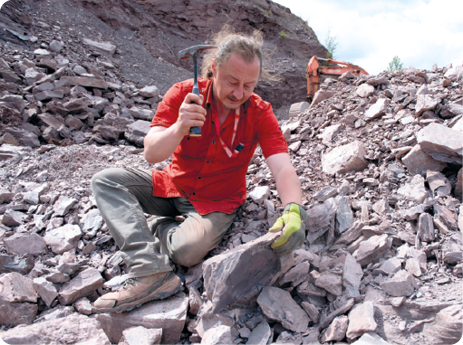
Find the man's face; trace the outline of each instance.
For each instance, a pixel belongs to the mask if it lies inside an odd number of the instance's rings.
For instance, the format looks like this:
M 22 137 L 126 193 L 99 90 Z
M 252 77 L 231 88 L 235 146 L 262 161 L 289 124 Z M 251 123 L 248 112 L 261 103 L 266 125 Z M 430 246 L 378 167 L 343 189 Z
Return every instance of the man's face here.
M 212 71 L 214 78 L 213 90 L 214 100 L 217 104 L 219 110 L 225 108 L 227 111 L 236 109 L 248 99 L 252 93 L 259 79 L 260 69 L 260 62 L 257 55 L 251 63 L 245 62 L 239 54 L 232 54 L 230 58 L 219 67 L 213 62 L 212 67 Z

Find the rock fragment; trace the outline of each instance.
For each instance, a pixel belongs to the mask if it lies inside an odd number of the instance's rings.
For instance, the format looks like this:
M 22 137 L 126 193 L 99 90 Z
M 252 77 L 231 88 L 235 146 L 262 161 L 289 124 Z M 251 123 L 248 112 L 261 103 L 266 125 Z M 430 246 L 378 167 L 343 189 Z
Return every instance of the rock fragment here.
M 440 124 L 432 123 L 419 131 L 416 136 L 417 140 L 424 152 L 431 156 L 438 161 L 448 163 L 461 164 L 463 152 L 463 143 L 461 140 L 461 132 L 452 129 Z
M 61 305 L 67 305 L 72 303 L 82 297 L 89 296 L 92 292 L 96 290 L 102 286 L 104 282 L 103 278 L 98 270 L 94 268 L 88 268 L 81 272 L 74 278 L 62 286 L 59 292 L 59 296 L 58 298 Z
M 257 300 L 257 302 L 262 309 L 267 318 L 281 323 L 283 327 L 294 332 L 303 332 L 308 328 L 309 318 L 306 312 L 295 302 L 287 291 L 271 286 L 267 286 L 262 291 Z
M 323 334 L 321 338 L 321 342 L 323 343 L 335 341 L 341 341 L 345 337 L 348 325 L 348 317 L 343 315 L 343 316 L 336 317 L 330 325 Z
M 140 326 L 137 327 L 133 327 L 126 329 L 122 332 L 123 336 L 120 341 L 118 345 L 148 345 L 161 344 L 162 338 L 162 329 L 156 328 L 150 329 Z
M 63 226 L 55 229 L 47 230 L 44 237 L 44 240 L 47 245 L 50 246 L 52 251 L 57 254 L 61 254 L 73 248 L 77 247 L 78 240 L 81 238 L 82 234 L 80 227 L 77 225 L 67 224 Z
M 351 342 L 365 333 L 376 329 L 377 325 L 374 318 L 374 307 L 372 301 L 368 301 L 363 303 L 356 306 L 350 311 L 348 316 L 349 322 L 346 335 L 347 339 Z
M 409 296 L 413 293 L 415 288 L 414 276 L 405 270 L 400 270 L 390 279 L 382 283 L 381 282 L 381 287 L 385 292 L 394 297 Z
M 334 148 L 333 150 L 326 154 L 322 156 L 322 166 L 325 173 L 333 175 L 337 173 L 344 173 L 348 172 L 361 170 L 366 168 L 367 164 L 364 158 L 366 154 L 365 148 L 361 142 L 355 140 L 355 142 Z

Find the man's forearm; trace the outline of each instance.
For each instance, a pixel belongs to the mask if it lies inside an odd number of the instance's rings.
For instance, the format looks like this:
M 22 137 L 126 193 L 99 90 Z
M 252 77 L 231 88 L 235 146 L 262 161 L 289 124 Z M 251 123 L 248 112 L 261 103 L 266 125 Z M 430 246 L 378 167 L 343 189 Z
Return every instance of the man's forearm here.
M 180 143 L 184 136 L 178 129 L 177 123 L 168 128 L 162 127 L 153 127 L 144 139 L 144 156 L 147 161 L 152 164 L 160 162 L 170 157 Z
M 293 167 L 291 166 L 286 166 L 279 172 L 278 176 L 275 176 L 276 187 L 283 206 L 287 205 L 289 203 L 293 202 L 302 205 L 302 193 L 299 179 Z

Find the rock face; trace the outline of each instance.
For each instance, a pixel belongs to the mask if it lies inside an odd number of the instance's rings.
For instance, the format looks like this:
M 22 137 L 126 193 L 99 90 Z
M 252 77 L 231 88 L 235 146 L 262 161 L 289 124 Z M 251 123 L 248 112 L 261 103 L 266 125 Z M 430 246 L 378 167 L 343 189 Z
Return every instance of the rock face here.
M 33 345 L 66 343 L 71 344 L 96 344 L 109 345 L 111 344 L 97 320 L 82 315 L 74 314 L 67 317 L 57 319 L 43 322 L 28 326 L 19 329 L 15 328 L 1 333 L 1 339 L 9 344 L 29 344 Z
M 59 300 L 62 305 L 66 305 L 71 303 L 82 297 L 88 296 L 103 285 L 104 280 L 98 270 L 93 268 L 88 268 L 78 274 L 75 278 L 63 285 L 59 292 Z
M 463 152 L 463 144 L 461 138 L 461 133 L 439 124 L 433 123 L 427 126 L 417 133 L 417 140 L 424 151 L 438 161 L 449 163 L 461 164 Z
M 221 255 L 218 255 L 207 260 L 203 264 L 204 285 L 208 298 L 214 305 L 214 312 L 219 312 L 228 306 L 240 306 L 245 307 L 251 305 L 256 302 L 257 296 L 264 287 L 271 284 L 281 273 L 281 266 L 280 259 L 275 255 L 269 245 L 279 236 L 278 233 L 270 233 L 265 236 L 238 247 Z M 229 289 L 230 285 L 235 288 Z

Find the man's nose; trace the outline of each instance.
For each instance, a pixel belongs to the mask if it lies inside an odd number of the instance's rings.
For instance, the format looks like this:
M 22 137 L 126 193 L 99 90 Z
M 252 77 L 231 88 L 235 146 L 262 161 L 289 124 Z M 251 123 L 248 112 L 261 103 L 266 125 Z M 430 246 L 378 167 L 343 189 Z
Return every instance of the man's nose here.
M 233 96 L 237 99 L 239 100 L 243 98 L 243 87 L 241 86 L 236 86 L 233 91 Z

